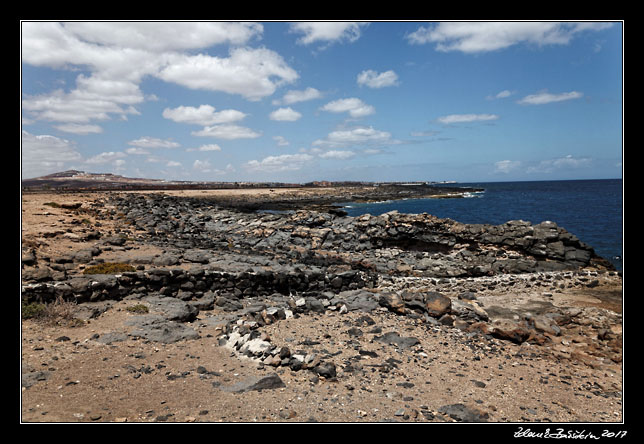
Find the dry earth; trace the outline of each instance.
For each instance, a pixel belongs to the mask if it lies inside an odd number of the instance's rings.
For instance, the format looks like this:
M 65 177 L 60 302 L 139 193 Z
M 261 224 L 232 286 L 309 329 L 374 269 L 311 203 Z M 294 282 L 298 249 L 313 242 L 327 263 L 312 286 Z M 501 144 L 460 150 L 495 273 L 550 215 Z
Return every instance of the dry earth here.
M 489 422 L 619 423 L 623 421 L 622 383 L 621 275 L 598 275 L 599 285 L 586 289 L 567 290 L 565 282 L 548 292 L 541 290 L 510 291 L 502 286 L 477 293 L 479 303 L 502 317 L 504 310 L 520 307 L 535 312 L 546 305 L 581 308 L 588 320 L 562 329 L 562 335 L 543 345 L 517 344 L 481 335 L 472 335 L 451 326 L 430 324 L 386 311 L 310 314 L 289 318 L 261 328 L 263 333 L 276 345 L 287 346 L 292 350 L 331 356 L 337 367 L 337 377 L 327 379 L 305 370 L 294 371 L 286 367 L 264 367 L 219 345 L 217 325 L 207 322 L 217 311 L 202 311 L 192 324 L 201 338 L 168 345 L 130 337 L 107 345 L 97 340 L 109 333 L 127 331 L 125 320 L 139 315 L 125 309 L 137 301 L 119 301 L 99 317 L 80 325 L 50 324 L 31 319 L 21 321 L 21 374 L 43 375 L 21 387 L 21 422 L 393 422 L 443 422 L 483 420 Z M 44 204 L 51 201 L 59 204 L 83 202 L 83 208 L 100 194 L 23 194 L 22 198 L 22 244 L 54 258 L 93 244 L 77 240 L 87 229 L 110 233 L 117 229 L 113 221 L 97 220 L 91 212 L 78 214 Z M 228 390 L 240 382 L 276 373 L 284 383 L 282 388 L 236 392 Z M 612 356 L 607 354 L 593 322 L 594 318 L 620 320 L 610 326 Z M 406 348 L 377 340 L 390 331 L 419 340 L 417 344 Z M 154 253 L 154 247 L 139 244 L 131 250 L 111 252 L 117 256 Z M 110 252 L 102 253 L 108 262 Z

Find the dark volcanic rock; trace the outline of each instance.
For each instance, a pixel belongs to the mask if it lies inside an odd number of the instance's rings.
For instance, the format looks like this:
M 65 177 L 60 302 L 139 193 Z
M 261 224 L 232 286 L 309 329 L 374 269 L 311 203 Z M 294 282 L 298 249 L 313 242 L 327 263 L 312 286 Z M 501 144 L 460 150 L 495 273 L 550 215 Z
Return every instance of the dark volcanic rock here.
M 446 405 L 439 408 L 438 412 L 446 415 L 459 422 L 486 422 L 489 417 L 489 414 L 478 409 L 468 407 L 463 404 L 456 404 Z
M 250 391 L 268 390 L 287 387 L 277 374 L 274 373 L 267 376 L 247 379 L 248 380 L 237 383 L 231 386 L 220 387 L 222 391 L 237 393 L 241 393 Z
M 420 343 L 418 339 L 411 337 L 402 337 L 396 332 L 388 332 L 381 336 L 373 338 L 375 341 L 382 342 L 386 344 L 392 344 L 402 348 L 408 348 Z
M 166 319 L 182 322 L 188 322 L 195 319 L 199 311 L 197 306 L 193 305 L 172 297 L 154 296 L 149 296 L 143 299 L 146 302 L 152 305 L 153 309 L 161 312 Z
M 137 328 L 129 334 L 134 337 L 142 337 L 149 340 L 164 343 L 174 343 L 182 340 L 199 338 L 199 334 L 195 330 L 180 323 L 168 320 L 161 316 L 157 315 L 144 315 L 134 317 L 126 322 L 126 325 L 133 326 Z

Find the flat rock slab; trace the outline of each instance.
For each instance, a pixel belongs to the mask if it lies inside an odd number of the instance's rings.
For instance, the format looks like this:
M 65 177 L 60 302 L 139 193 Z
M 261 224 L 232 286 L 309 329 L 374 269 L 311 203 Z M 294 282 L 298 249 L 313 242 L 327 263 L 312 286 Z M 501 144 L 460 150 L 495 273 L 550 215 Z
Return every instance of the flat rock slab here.
M 195 330 L 180 323 L 168 320 L 161 316 L 155 315 L 142 315 L 126 321 L 126 325 L 137 327 L 137 329 L 131 332 L 129 336 L 138 337 L 142 337 L 149 340 L 164 343 L 174 343 L 186 339 L 195 339 L 199 338 L 199 334 Z
M 231 386 L 220 387 L 223 391 L 235 393 L 240 393 L 250 391 L 255 391 L 273 389 L 282 388 L 286 386 L 279 376 L 274 373 L 267 376 L 251 378 L 241 382 L 234 384 Z
M 408 348 L 420 343 L 419 339 L 412 337 L 401 337 L 398 333 L 394 332 L 389 332 L 381 336 L 373 338 L 375 341 L 382 342 L 388 344 L 393 344 L 403 349 Z

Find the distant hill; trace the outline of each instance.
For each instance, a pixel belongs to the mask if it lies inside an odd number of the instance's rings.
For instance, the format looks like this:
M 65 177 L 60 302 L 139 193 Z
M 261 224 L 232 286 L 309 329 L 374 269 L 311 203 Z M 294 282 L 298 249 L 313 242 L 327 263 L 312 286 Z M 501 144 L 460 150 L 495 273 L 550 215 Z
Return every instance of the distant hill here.
M 110 173 L 89 173 L 77 170 L 68 170 L 39 177 L 22 180 L 22 191 L 35 191 L 50 190 L 54 191 L 97 190 L 133 190 L 156 189 L 217 189 L 240 188 L 271 187 L 300 187 L 300 184 L 271 182 L 265 183 L 241 182 L 180 181 L 171 181 L 160 179 L 130 178 Z

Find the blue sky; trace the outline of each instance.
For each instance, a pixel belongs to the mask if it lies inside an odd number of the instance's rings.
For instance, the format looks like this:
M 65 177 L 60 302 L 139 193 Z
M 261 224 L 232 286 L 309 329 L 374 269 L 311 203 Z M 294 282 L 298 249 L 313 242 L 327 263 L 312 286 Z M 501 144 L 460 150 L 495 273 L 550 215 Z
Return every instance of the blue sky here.
M 487 181 L 616 178 L 622 177 L 622 85 L 623 71 L 622 22 L 298 22 L 26 22 L 21 23 L 22 87 L 22 178 L 30 178 L 68 169 L 177 180 L 310 182 L 316 180 L 417 181 Z

